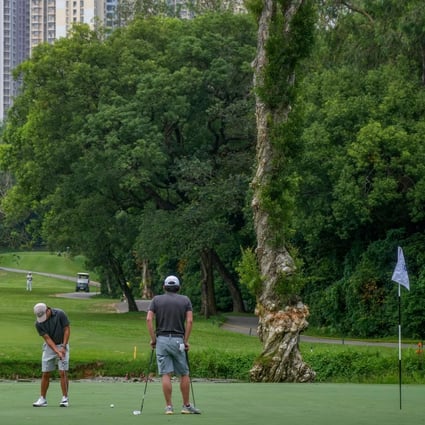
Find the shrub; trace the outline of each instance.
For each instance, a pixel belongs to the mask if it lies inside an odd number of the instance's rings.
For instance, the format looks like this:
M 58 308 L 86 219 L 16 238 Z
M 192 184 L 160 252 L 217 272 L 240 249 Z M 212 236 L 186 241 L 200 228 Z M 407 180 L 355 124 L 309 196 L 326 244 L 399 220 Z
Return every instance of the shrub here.
M 322 351 L 313 351 L 304 355 L 304 359 L 317 372 L 316 381 L 321 382 L 340 382 L 363 383 L 393 383 L 398 382 L 398 351 L 393 349 L 390 351 L 385 351 L 381 349 L 372 349 L 362 350 L 349 347 L 341 350 L 336 350 L 330 349 Z M 422 359 L 412 350 L 404 350 L 402 360 L 403 383 L 423 383 L 425 376 L 423 368 Z
M 329 346 L 329 348 L 312 350 L 303 354 L 303 359 L 317 372 L 316 381 L 321 382 L 380 383 L 391 384 L 398 382 L 398 351 L 393 349 L 354 347 L 342 347 Z M 249 372 L 253 364 L 256 354 L 216 349 L 190 352 L 191 377 L 205 379 L 219 379 L 249 381 Z M 137 379 L 146 375 L 149 366 L 148 359 L 138 361 L 127 360 L 121 361 L 112 360 L 88 362 L 72 361 L 69 375 L 71 379 L 87 379 L 106 376 L 115 377 L 125 377 Z M 10 361 L 3 361 L 0 373 L 0 378 L 7 379 L 39 378 L 41 376 L 40 363 L 32 361 Z M 414 350 L 403 350 L 402 366 L 403 378 L 403 383 L 425 383 L 425 368 L 423 364 L 423 357 L 419 356 Z M 155 364 L 150 371 L 152 375 L 157 375 Z

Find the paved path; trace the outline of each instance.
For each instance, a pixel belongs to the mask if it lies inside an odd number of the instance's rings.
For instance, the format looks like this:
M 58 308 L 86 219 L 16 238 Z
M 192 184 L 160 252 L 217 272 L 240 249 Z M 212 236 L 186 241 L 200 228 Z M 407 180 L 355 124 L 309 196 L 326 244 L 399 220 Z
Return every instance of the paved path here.
M 95 291 L 90 293 L 80 292 L 61 294 L 57 294 L 57 296 L 68 296 L 72 298 L 87 298 L 94 295 L 100 291 L 97 288 L 100 288 L 100 282 L 90 281 L 89 286 L 97 289 Z M 76 276 L 71 276 L 41 272 L 37 272 L 31 271 L 32 275 L 37 275 L 49 277 L 64 280 L 71 281 L 76 283 Z M 10 272 L 21 273 L 26 275 L 28 272 L 28 270 L 19 269 L 3 267 L 0 267 L 0 270 L 2 270 Z
M 74 277 L 62 275 L 47 273 L 40 272 L 36 272 L 30 271 L 34 275 L 39 275 L 44 276 L 61 279 L 62 280 L 76 281 L 76 277 Z M 11 272 L 27 274 L 29 270 L 17 269 L 14 268 L 0 267 L 0 270 Z
M 227 321 L 221 326 L 227 330 L 241 333 L 249 335 L 257 336 L 258 317 L 232 316 L 226 316 Z M 301 335 L 300 342 L 311 343 L 337 344 L 346 345 L 369 346 L 371 347 L 376 346 L 393 348 L 398 347 L 398 343 L 382 342 L 375 342 L 356 340 L 352 340 L 328 338 L 310 337 L 312 336 Z M 402 344 L 402 348 L 417 348 L 416 344 Z
M 232 316 L 226 316 L 226 321 L 222 326 L 223 329 L 247 335 L 257 336 L 257 332 L 258 318 L 254 316 Z M 301 335 L 300 342 L 311 343 L 338 344 L 344 345 L 371 346 L 371 347 L 375 346 L 388 347 L 393 348 L 398 347 L 398 343 L 380 342 L 373 342 L 357 340 L 351 340 L 327 338 L 309 337 L 311 336 Z M 150 301 L 148 300 L 137 300 L 136 302 L 140 311 L 147 311 Z M 115 306 L 118 312 L 128 312 L 128 307 L 126 302 L 116 303 Z M 402 348 L 417 348 L 415 344 L 402 344 Z
M 139 311 L 142 311 L 147 312 L 150 302 L 150 300 L 135 300 Z M 118 313 L 124 313 L 128 312 L 128 306 L 127 302 L 123 301 L 120 302 L 115 304 L 115 307 Z

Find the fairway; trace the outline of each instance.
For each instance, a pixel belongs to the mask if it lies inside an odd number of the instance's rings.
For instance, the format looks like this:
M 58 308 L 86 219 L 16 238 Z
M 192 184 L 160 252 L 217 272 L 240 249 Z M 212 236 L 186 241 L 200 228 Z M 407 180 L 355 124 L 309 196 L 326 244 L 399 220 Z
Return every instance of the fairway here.
M 403 386 L 403 408 L 399 410 L 399 394 L 397 385 L 323 384 L 270 384 L 193 382 L 196 404 L 202 411 L 202 415 L 182 415 L 178 413 L 168 417 L 163 414 L 163 401 L 160 380 L 148 384 L 142 416 L 133 416 L 132 412 L 139 409 L 145 384 L 130 382 L 97 382 L 79 381 L 70 383 L 70 408 L 58 408 L 60 398 L 59 383 L 55 381 L 51 383 L 48 395 L 49 406 L 45 408 L 33 408 L 32 403 L 38 396 L 40 382 L 0 382 L 0 419 L 2 425 L 42 424 L 47 425 L 82 425 L 137 424 L 142 423 L 151 425 L 168 424 L 191 424 L 214 425 L 220 424 L 239 425 L 276 425 L 280 424 L 323 425 L 335 424 L 352 425 L 411 425 L 423 423 L 425 408 L 423 402 L 425 398 L 425 386 Z M 174 383 L 174 402 L 177 413 L 180 407 L 178 384 Z M 109 407 L 113 402 L 114 408 Z

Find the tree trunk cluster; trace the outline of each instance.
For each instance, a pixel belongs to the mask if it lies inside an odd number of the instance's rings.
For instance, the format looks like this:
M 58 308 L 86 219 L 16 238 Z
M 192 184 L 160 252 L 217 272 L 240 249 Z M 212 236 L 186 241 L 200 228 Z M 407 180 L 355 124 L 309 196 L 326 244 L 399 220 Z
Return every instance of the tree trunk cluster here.
M 308 308 L 300 302 L 297 306 L 287 306 L 284 310 L 272 311 L 263 310 L 260 312 L 257 310 L 259 317 L 258 334 L 264 348 L 259 358 L 250 371 L 251 380 L 258 382 L 310 382 L 314 380 L 316 374 L 310 367 L 303 362 L 299 349 L 299 338 L 300 334 L 308 325 L 307 318 L 309 314 Z
M 217 307 L 215 298 L 214 281 L 214 270 L 216 270 L 227 286 L 231 295 L 233 306 L 233 312 L 243 313 L 245 311 L 241 292 L 235 279 L 230 273 L 215 250 L 210 248 L 204 248 L 201 253 L 201 313 L 206 319 L 217 314 Z

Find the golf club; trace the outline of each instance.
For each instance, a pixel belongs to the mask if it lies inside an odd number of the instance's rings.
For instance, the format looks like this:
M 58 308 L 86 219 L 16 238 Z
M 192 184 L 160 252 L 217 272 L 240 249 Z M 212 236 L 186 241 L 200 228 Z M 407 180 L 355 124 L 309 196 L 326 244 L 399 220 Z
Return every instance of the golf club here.
M 187 364 L 188 366 L 189 372 L 189 376 L 191 391 L 192 396 L 193 406 L 196 407 L 195 397 L 194 396 L 193 385 L 191 376 L 190 371 L 190 367 L 189 360 L 188 351 L 185 351 Z
M 146 381 L 144 389 L 143 397 L 142 398 L 140 410 L 135 410 L 133 411 L 133 415 L 141 415 L 143 410 L 144 402 L 147 388 L 148 380 L 149 382 L 149 377 L 152 365 L 154 350 L 153 348 L 151 351 L 151 353 L 150 360 L 148 370 L 146 376 Z
M 68 398 L 69 396 L 69 387 L 68 374 L 66 368 L 65 370 L 66 365 L 66 361 L 62 359 L 62 361 L 61 359 L 64 374 L 64 378 L 65 382 L 66 394 Z

